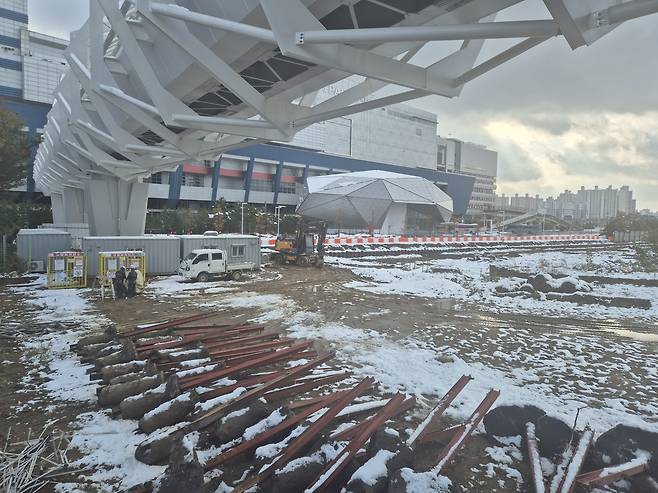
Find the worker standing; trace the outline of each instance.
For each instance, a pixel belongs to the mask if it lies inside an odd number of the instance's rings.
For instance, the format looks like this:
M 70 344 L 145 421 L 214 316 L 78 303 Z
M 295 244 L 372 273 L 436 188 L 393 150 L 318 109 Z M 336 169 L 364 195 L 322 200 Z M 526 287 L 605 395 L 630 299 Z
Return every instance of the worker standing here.
M 126 297 L 126 289 L 125 285 L 126 275 L 126 271 L 124 266 L 121 266 L 119 270 L 115 274 L 114 282 L 115 294 L 118 299 L 122 299 Z
M 129 298 L 135 297 L 136 291 L 137 273 L 134 267 L 131 266 L 130 270 L 127 276 L 127 294 Z

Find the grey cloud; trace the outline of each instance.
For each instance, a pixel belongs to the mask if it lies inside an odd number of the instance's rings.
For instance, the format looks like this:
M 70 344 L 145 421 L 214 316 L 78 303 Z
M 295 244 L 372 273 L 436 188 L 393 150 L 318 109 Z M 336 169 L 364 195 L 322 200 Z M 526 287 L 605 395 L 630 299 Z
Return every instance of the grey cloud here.
M 533 113 L 524 114 L 519 120 L 526 125 L 541 129 L 555 135 L 560 135 L 569 131 L 572 127 L 572 123 L 570 119 L 567 115 L 561 114 Z

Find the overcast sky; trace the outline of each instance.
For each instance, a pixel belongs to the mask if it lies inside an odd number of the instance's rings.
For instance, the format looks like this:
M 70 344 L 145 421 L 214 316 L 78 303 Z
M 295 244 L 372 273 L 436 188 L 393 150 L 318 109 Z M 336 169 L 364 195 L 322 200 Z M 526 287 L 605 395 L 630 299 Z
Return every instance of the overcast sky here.
M 639 208 L 658 209 L 658 13 L 645 18 L 627 22 L 591 46 L 572 51 L 562 37 L 552 39 L 468 84 L 459 98 L 428 97 L 411 104 L 438 113 L 439 134 L 484 144 L 499 152 L 499 192 L 510 194 L 556 194 L 565 189 L 628 184 L 636 193 Z M 80 27 L 88 15 L 88 0 L 28 0 L 31 29 L 67 39 L 68 33 Z M 548 15 L 540 0 L 527 1 L 500 14 L 497 20 L 544 18 Z M 506 46 L 504 40 L 486 43 L 480 58 L 484 60 Z M 434 57 L 447 47 L 434 43 L 418 58 Z

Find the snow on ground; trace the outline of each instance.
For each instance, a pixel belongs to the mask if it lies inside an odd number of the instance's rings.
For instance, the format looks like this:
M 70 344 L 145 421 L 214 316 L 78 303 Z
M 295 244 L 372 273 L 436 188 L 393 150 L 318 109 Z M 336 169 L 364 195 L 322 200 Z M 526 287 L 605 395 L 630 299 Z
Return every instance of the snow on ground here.
M 494 289 L 500 281 L 489 278 L 489 264 L 535 273 L 539 272 L 560 273 L 575 276 L 580 274 L 620 276 L 614 269 L 625 266 L 630 269 L 631 263 L 626 252 L 615 252 L 590 254 L 580 253 L 540 252 L 496 261 L 464 259 L 441 259 L 418 262 L 398 262 L 396 257 L 332 258 L 327 261 L 339 267 L 350 269 L 360 279 L 344 284 L 348 288 L 382 294 L 408 295 L 438 299 L 450 298 L 462 302 L 474 303 L 484 310 L 502 313 L 540 313 L 557 316 L 604 319 L 632 319 L 658 321 L 658 287 L 646 287 L 623 284 L 594 285 L 594 290 L 591 294 L 595 296 L 637 298 L 653 301 L 650 309 L 608 307 L 600 304 L 582 305 L 563 301 L 495 295 Z M 633 273 L 625 272 L 624 278 L 651 279 L 656 277 L 656 273 Z
M 82 364 L 77 355 L 68 348 L 82 336 L 92 331 L 100 331 L 109 321 L 94 311 L 83 295 L 84 291 L 75 289 L 57 290 L 45 290 L 45 276 L 40 276 L 36 281 L 27 286 L 12 287 L 13 291 L 23 294 L 25 302 L 40 308 L 33 316 L 41 322 L 59 322 L 67 326 L 74 321 L 77 328 L 73 330 L 46 325 L 53 328 L 44 334 L 24 341 L 21 362 L 28 371 L 22 385 L 43 396 L 33 400 L 17 411 L 22 412 L 29 406 L 56 414 L 60 407 L 77 405 L 90 408 L 96 400 L 96 384 L 90 381 L 87 372 L 88 366 Z M 92 411 L 77 415 L 67 432 L 72 432 L 71 448 L 82 452 L 83 458 L 72 462 L 70 466 L 87 470 L 81 474 L 83 482 L 91 482 L 102 491 L 124 491 L 134 485 L 154 478 L 163 472 L 163 467 L 146 465 L 134 460 L 134 451 L 137 445 L 147 437 L 137 432 L 137 421 L 111 419 L 104 411 Z M 88 491 L 80 485 L 68 483 L 57 486 L 58 492 Z
M 45 275 L 40 275 L 35 280 L 30 283 L 10 288 L 13 292 L 26 295 L 24 299 L 25 303 L 32 305 L 42 310 L 34 314 L 36 319 L 42 322 L 50 322 L 69 319 L 82 315 L 87 319 L 93 319 L 93 316 L 85 313 L 91 309 L 91 306 L 82 295 L 86 291 L 78 289 L 47 290 L 47 279 Z
M 474 334 L 459 348 L 459 340 L 464 338 L 464 332 L 456 330 L 453 342 L 459 349 L 448 346 L 439 347 L 431 341 L 433 328 L 427 328 L 428 338 L 420 333 L 397 341 L 373 331 L 333 324 L 314 326 L 302 321 L 289 328 L 293 336 L 325 339 L 337 350 L 339 359 L 356 363 L 354 374 L 361 376 L 375 376 L 383 391 L 394 392 L 399 391 L 416 396 L 420 401 L 439 398 L 464 374 L 475 378 L 446 413 L 460 419 L 467 418 L 491 388 L 502 390 L 497 404 L 534 404 L 544 409 L 550 414 L 571 424 L 579 407 L 590 405 L 580 416 L 600 433 L 621 422 L 658 431 L 658 407 L 650 398 L 658 382 L 648 371 L 633 373 L 630 366 L 623 366 L 630 360 L 640 368 L 644 365 L 657 369 L 658 362 L 650 362 L 650 355 L 642 353 L 640 344 L 631 342 L 607 348 L 586 338 L 577 338 L 574 342 L 546 336 L 536 337 L 524 334 L 525 340 L 514 337 L 515 330 L 501 331 L 497 337 L 490 333 L 491 345 L 505 350 L 491 357 L 475 345 L 482 334 Z M 617 377 L 621 371 L 635 389 L 642 389 L 646 399 L 639 404 L 628 396 L 614 397 L 618 387 L 605 385 Z M 591 352 L 586 356 L 581 355 L 584 343 Z M 609 396 L 597 399 L 597 395 L 606 391 Z M 594 379 L 591 375 L 592 369 L 597 371 Z M 559 350 L 550 349 L 559 344 Z M 503 342 L 510 346 L 509 353 Z
M 177 275 L 169 276 L 162 276 L 149 279 L 145 292 L 145 297 L 157 299 L 162 297 L 185 298 L 189 298 L 202 292 L 205 294 L 218 294 L 237 291 L 243 289 L 245 285 L 261 281 L 269 281 L 281 278 L 280 274 L 270 271 L 260 271 L 247 274 L 241 281 L 223 280 L 216 280 L 203 283 L 194 281 Z

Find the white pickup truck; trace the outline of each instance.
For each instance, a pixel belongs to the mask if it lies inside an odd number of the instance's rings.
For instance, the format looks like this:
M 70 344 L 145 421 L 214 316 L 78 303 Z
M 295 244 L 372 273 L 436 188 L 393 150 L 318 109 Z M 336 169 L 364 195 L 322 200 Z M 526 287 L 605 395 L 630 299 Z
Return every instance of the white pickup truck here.
M 178 270 L 178 274 L 188 279 L 193 279 L 200 282 L 208 282 L 212 277 L 219 276 L 226 278 L 231 278 L 237 281 L 241 279 L 244 271 L 250 271 L 259 268 L 254 262 L 244 261 L 239 262 L 231 261 L 227 261 L 227 256 L 225 251 L 218 249 L 198 249 L 190 252 L 181 262 Z

